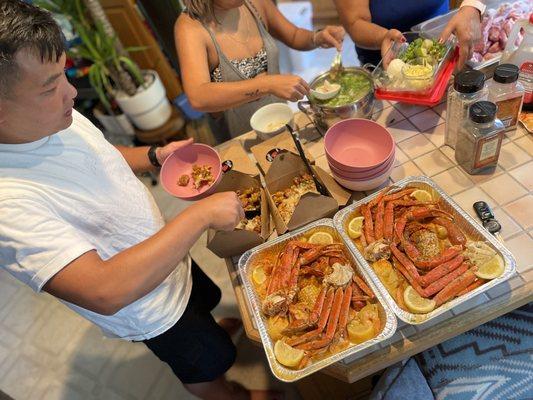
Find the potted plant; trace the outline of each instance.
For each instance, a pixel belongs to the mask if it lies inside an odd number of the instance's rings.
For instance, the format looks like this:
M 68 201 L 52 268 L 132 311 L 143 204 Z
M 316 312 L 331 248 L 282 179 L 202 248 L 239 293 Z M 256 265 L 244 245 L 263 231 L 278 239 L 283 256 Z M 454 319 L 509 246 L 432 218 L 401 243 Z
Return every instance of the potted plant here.
M 108 22 L 97 0 L 85 0 L 93 18 L 99 18 L 91 24 L 85 16 L 86 12 L 80 0 L 45 0 L 45 4 L 51 4 L 62 13 L 66 13 L 70 16 L 72 25 L 81 39 L 81 43 L 73 48 L 71 53 L 84 58 L 92 62 L 89 72 L 90 83 L 98 94 L 102 105 L 108 115 L 116 115 L 115 101 L 122 110 L 132 121 L 136 127 L 142 130 L 148 130 L 155 129 L 163 125 L 170 117 L 172 109 L 166 95 L 165 89 L 157 73 L 151 70 L 140 71 L 137 65 L 126 55 L 128 51 L 138 51 L 144 48 L 128 48 L 123 50 L 121 45 Z

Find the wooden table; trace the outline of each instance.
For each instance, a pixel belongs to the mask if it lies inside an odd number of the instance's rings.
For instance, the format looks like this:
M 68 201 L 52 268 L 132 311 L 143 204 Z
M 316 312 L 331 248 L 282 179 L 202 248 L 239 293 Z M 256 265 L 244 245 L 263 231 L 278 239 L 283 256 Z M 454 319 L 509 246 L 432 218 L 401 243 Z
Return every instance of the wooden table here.
M 398 320 L 398 331 L 386 343 L 326 368 L 323 372 L 345 382 L 352 383 L 403 359 L 407 358 L 519 307 L 533 301 L 533 198 L 533 137 L 520 127 L 505 139 L 500 158 L 500 165 L 494 173 L 488 176 L 470 176 L 463 172 L 455 163 L 452 149 L 444 145 L 444 132 L 445 104 L 430 108 L 378 101 L 373 119 L 389 128 L 397 143 L 395 167 L 391 176 L 392 183 L 410 175 L 429 175 L 469 213 L 475 215 L 472 207 L 473 201 L 484 200 L 489 203 L 503 227 L 502 235 L 508 248 L 512 251 L 517 260 L 517 275 L 487 292 L 423 325 L 411 326 Z M 251 316 L 236 269 L 238 256 L 226 261 L 247 336 L 260 344 L 260 338 Z M 323 139 L 314 129 L 308 127 L 303 136 L 307 138 L 306 147 L 315 159 L 317 165 L 329 171 L 324 154 Z M 247 149 L 256 142 L 255 133 L 251 132 L 234 139 L 240 141 Z M 296 114 L 296 121 L 299 127 L 309 126 L 309 121 L 301 114 Z M 370 193 L 354 192 L 351 200 L 363 198 Z

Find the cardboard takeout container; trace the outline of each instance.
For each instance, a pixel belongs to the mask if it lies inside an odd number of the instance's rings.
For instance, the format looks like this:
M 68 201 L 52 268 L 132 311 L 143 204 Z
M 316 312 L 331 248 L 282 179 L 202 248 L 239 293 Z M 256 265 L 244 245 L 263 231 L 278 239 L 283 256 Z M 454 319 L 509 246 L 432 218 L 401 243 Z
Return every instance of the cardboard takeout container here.
M 316 193 L 307 193 L 302 196 L 296 206 L 293 214 L 287 223 L 284 222 L 271 196 L 278 191 L 283 191 L 291 186 L 295 177 L 308 172 L 304 162 L 300 157 L 290 152 L 279 154 L 274 160 L 265 176 L 265 180 L 266 186 L 265 190 L 268 198 L 268 202 L 277 233 L 280 235 L 288 231 L 296 229 L 311 222 L 321 218 L 333 215 L 340 206 L 344 206 L 350 198 L 351 194 L 339 186 L 329 174 L 316 165 L 312 167 L 320 181 L 325 185 L 328 191 L 331 196 L 326 196 Z
M 270 168 L 277 155 L 285 152 L 289 152 L 298 156 L 298 151 L 290 134 L 286 131 L 270 139 L 251 147 L 251 151 L 263 173 L 266 174 Z M 304 152 L 311 164 L 315 163 L 313 157 L 306 151 Z

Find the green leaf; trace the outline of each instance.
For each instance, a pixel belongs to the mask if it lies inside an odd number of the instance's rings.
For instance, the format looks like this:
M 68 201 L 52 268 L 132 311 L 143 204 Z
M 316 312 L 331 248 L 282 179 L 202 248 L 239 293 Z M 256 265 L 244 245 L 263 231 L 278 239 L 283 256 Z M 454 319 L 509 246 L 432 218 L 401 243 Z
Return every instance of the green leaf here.
M 136 82 L 137 86 L 144 86 L 144 79 L 140 70 L 136 63 L 133 62 L 130 58 L 123 56 L 122 55 L 119 59 L 126 69 L 132 76 Z

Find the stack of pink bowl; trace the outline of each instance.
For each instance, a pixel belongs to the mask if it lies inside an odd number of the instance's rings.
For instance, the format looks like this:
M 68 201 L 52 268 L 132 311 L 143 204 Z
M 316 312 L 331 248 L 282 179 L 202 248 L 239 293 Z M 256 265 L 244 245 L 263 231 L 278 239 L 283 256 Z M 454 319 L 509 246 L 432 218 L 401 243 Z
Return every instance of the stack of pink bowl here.
M 395 143 L 387 129 L 372 121 L 364 119 L 347 119 L 339 122 L 328 129 L 324 139 L 325 152 L 332 175 L 339 184 L 354 191 L 362 191 L 374 189 L 385 183 L 388 179 L 394 166 L 395 156 Z

